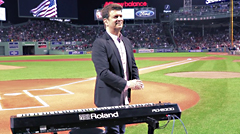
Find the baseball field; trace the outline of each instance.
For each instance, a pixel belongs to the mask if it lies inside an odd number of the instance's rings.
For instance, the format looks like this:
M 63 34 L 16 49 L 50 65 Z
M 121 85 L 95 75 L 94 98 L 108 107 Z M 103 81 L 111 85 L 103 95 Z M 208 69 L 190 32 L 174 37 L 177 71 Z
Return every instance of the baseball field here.
M 234 56 L 223 53 L 146 53 L 144 54 L 135 54 L 137 66 L 139 67 L 140 77 L 145 86 L 143 90 L 132 91 L 132 104 L 153 103 L 163 102 L 178 103 L 182 111 L 181 121 L 177 119 L 171 122 L 163 129 L 156 129 L 155 134 L 216 134 L 240 134 L 240 118 L 238 115 L 240 111 L 239 105 L 240 97 L 240 56 Z M 95 107 L 93 103 L 94 85 L 96 75 L 93 64 L 91 60 L 91 55 L 88 54 L 84 55 L 59 55 L 5 56 L 0 57 L 0 134 L 10 134 L 10 116 L 18 114 L 27 113 L 65 110 L 91 108 Z M 126 130 L 127 134 L 147 134 L 147 124 L 143 123 L 141 124 L 129 125 Z M 164 126 L 167 121 L 160 121 L 160 126 Z M 63 131 L 58 134 L 66 134 L 70 131 Z

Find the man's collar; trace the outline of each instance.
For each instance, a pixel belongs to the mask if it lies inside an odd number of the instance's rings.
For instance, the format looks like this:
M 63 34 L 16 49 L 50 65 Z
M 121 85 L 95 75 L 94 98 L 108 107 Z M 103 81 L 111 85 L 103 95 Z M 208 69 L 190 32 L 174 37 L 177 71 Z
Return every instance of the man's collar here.
M 117 41 L 118 37 L 118 36 L 110 33 L 110 32 L 107 31 L 107 32 L 110 36 L 112 39 L 116 39 Z M 119 38 L 122 39 L 122 35 L 121 32 Z

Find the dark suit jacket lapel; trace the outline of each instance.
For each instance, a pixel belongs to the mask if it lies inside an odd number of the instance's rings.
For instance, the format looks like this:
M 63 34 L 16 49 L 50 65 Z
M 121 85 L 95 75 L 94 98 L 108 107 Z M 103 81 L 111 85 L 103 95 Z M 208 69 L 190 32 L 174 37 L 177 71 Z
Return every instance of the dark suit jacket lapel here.
M 113 48 L 115 56 L 116 56 L 118 61 L 120 65 L 120 67 L 122 67 L 122 63 L 120 55 L 118 49 L 113 40 L 107 32 L 105 32 L 105 36 L 107 41 L 107 45 L 108 44 Z

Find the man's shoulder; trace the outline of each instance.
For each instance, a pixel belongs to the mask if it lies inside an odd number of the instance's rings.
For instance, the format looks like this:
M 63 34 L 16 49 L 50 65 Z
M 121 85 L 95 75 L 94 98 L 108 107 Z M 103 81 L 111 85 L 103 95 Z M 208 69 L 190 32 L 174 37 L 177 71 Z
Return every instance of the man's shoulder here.
M 93 43 L 93 45 L 96 44 L 103 44 L 101 45 L 105 44 L 106 40 L 107 42 L 107 39 L 104 35 L 100 35 L 102 36 L 97 37 Z
M 96 38 L 96 39 L 100 40 L 104 40 L 109 39 L 109 34 L 108 36 L 107 32 L 104 32 L 103 34 Z
M 131 42 L 129 38 L 125 36 L 123 36 L 122 39 L 129 42 L 130 43 Z
M 106 38 L 102 36 L 100 36 L 96 38 L 94 42 L 101 42 L 106 41 Z

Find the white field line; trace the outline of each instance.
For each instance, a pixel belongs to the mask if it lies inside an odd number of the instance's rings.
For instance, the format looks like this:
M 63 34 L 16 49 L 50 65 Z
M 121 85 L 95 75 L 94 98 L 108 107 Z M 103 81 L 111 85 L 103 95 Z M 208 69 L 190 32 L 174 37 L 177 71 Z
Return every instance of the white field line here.
M 53 86 L 55 87 L 50 87 L 42 89 L 31 89 L 24 92 L 27 94 L 29 94 L 29 96 L 33 95 L 27 91 L 31 91 L 42 90 L 48 90 L 55 89 L 59 89 L 67 93 L 63 94 L 62 93 L 60 94 L 56 94 L 42 95 L 36 95 L 39 96 L 50 96 L 61 95 L 74 94 L 74 93 L 70 91 L 65 89 L 58 86 Z
M 59 87 L 59 89 L 64 91 L 65 92 L 69 93 L 70 94 L 74 94 L 74 93 L 70 91 L 63 88 Z
M 161 66 L 161 69 L 164 69 L 176 66 L 185 64 L 193 62 L 200 60 L 198 59 L 194 60 L 187 60 L 175 62 L 169 63 L 166 64 L 153 66 L 139 69 L 139 71 L 148 70 L 149 69 L 160 68 Z
M 33 97 L 39 101 L 44 107 L 49 107 L 49 105 L 41 99 L 40 98 L 39 96 L 35 96 L 33 95 L 29 92 L 27 91 L 29 90 L 23 90 L 23 92 L 25 92 L 28 96 Z M 37 89 L 31 89 L 34 90 L 39 90 Z
M 21 93 L 7 93 L 3 95 L 7 96 L 15 96 L 23 94 Z
M 49 107 L 49 105 L 45 102 L 38 96 L 35 96 L 31 94 L 31 93 L 26 90 L 23 90 L 24 93 L 31 97 L 33 97 L 40 102 L 43 106 L 39 106 L 29 107 L 13 108 L 7 109 L 0 109 L 0 111 L 7 110 L 14 110 L 27 109 L 38 108 Z
M 29 90 L 23 90 L 24 93 L 31 97 L 34 97 L 34 95 L 33 95 L 29 92 L 27 91 Z
M 44 105 L 42 106 L 49 107 L 49 105 L 45 102 L 38 96 L 35 96 L 36 99 L 42 104 Z
M 49 88 L 58 88 L 64 86 L 66 86 L 79 83 L 85 82 L 93 80 L 97 79 L 95 78 L 97 77 L 94 77 L 90 78 L 83 80 L 70 83 L 57 86 L 51 87 Z
M 45 90 L 43 89 L 33 89 L 29 90 L 23 90 L 23 92 L 25 92 L 28 96 L 33 97 L 39 101 L 43 106 L 27 107 L 19 108 L 3 109 L 2 108 L 0 104 L 0 111 L 7 110 L 14 110 L 25 109 L 40 108 L 45 107 L 49 107 L 49 105 L 41 99 L 40 98 L 39 96 L 35 96 L 33 95 L 29 92 L 27 91 L 40 90 Z M 175 62 L 165 64 L 161 65 L 153 66 L 139 69 L 139 71 L 151 69 L 162 67 L 164 67 L 160 69 L 164 69 L 180 65 L 189 63 L 194 62 L 200 60 L 200 57 L 199 59 L 191 60 L 187 60 Z M 97 78 L 95 77 L 91 77 L 93 78 L 90 78 L 83 80 L 70 83 L 57 86 L 46 88 L 44 89 L 52 89 L 57 88 L 66 92 L 70 94 L 74 94 L 74 93 L 63 88 L 60 87 L 65 86 L 66 86 L 70 85 L 84 82 L 94 80 Z M 50 96 L 48 95 L 41 95 L 44 96 Z M 204 58 L 206 57 L 201 57 Z M 1 101 L 1 97 L 0 99 Z
M 184 64 L 194 62 L 200 59 L 195 59 L 197 60 L 187 60 L 175 62 L 170 63 L 161 65 L 154 66 L 138 69 L 141 70 L 151 69 L 154 68 L 167 66 L 165 68 L 171 67 Z M 90 78 L 83 80 L 70 83 L 57 86 L 46 88 L 47 89 L 58 88 L 63 86 L 67 86 L 70 85 L 84 82 L 94 80 L 97 78 L 95 77 L 91 77 L 93 78 Z

